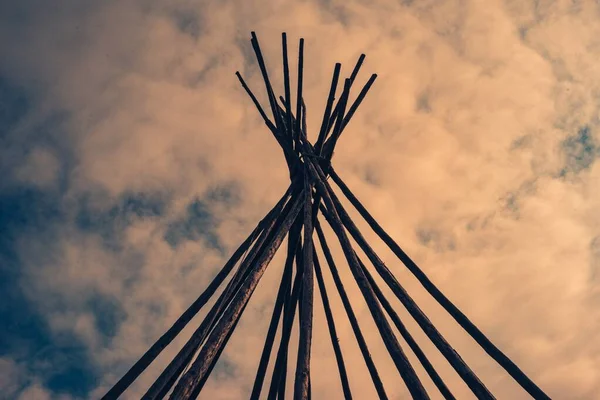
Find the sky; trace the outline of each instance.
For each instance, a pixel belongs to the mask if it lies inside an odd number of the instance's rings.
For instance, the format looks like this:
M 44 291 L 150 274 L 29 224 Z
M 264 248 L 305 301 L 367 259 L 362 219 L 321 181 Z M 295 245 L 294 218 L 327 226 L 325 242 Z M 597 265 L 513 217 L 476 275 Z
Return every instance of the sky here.
M 264 102 L 259 71 L 251 53 L 250 32 L 256 30 L 277 91 L 282 93 L 280 33 L 286 31 L 292 55 L 301 36 L 305 38 L 305 91 L 309 137 L 316 137 L 335 62 L 341 62 L 346 77 L 361 53 L 368 55 L 357 84 L 377 72 L 377 81 L 340 140 L 333 161 L 337 171 L 383 226 L 449 297 L 552 398 L 600 399 L 600 222 L 600 5 L 594 0 L 412 0 L 247 1 L 157 0 L 58 1 L 0 1 L 0 395 L 1 399 L 98 399 L 199 295 L 226 260 L 288 187 L 288 173 L 282 154 L 234 76 L 238 69 Z M 282 269 L 283 254 L 275 256 L 201 397 L 209 399 L 244 399 L 250 391 Z M 357 217 L 358 225 L 395 275 L 497 398 L 524 399 L 528 396 L 467 337 Z M 340 261 L 341 272 L 390 398 L 405 398 L 407 392 L 384 348 L 346 264 Z M 316 306 L 311 388 L 315 398 L 341 398 L 341 389 L 321 307 Z M 376 397 L 339 299 L 332 290 L 330 296 L 355 398 Z M 470 392 L 395 300 L 391 301 L 459 399 L 471 398 Z M 188 328 L 122 398 L 138 399 L 191 334 Z M 337 244 L 333 253 L 342 260 Z

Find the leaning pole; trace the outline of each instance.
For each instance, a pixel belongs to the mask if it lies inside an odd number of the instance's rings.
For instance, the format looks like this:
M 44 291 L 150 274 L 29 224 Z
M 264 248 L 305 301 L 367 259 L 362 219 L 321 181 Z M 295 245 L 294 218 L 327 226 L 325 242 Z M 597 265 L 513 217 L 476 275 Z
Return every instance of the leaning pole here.
M 335 320 L 345 316 L 332 314 L 330 295 L 339 295 L 373 385 L 380 399 L 389 398 L 340 277 L 339 269 L 348 268 L 358 286 L 383 342 L 404 384 L 414 399 L 456 398 L 405 325 L 374 279 L 377 274 L 437 349 L 478 399 L 496 398 L 429 319 L 373 249 L 340 201 L 342 195 L 428 292 L 472 339 L 494 360 L 534 399 L 550 398 L 456 306 L 452 303 L 373 217 L 333 168 L 331 162 L 337 142 L 376 79 L 376 74 L 371 75 L 355 97 L 354 84 L 365 58 L 362 54 L 348 78 L 340 80 L 341 64 L 336 63 L 322 121 L 316 141 L 312 144 L 307 137 L 306 108 L 303 98 L 304 40 L 299 41 L 296 87 L 291 87 L 286 33 L 282 33 L 284 95 L 278 97 L 274 91 L 257 37 L 253 31 L 251 41 L 265 86 L 269 106 L 264 109 L 238 71 L 236 76 L 283 152 L 290 174 L 290 184 L 279 201 L 255 227 L 200 296 L 102 398 L 118 399 L 214 296 L 220 289 L 220 294 L 196 330 L 144 395 L 142 399 L 194 399 L 198 397 L 237 325 L 260 280 L 277 251 L 284 245 L 286 256 L 272 314 L 251 392 L 249 398 L 285 399 L 287 389 L 294 400 L 311 399 L 311 351 L 313 328 L 313 312 L 315 305 L 323 307 L 342 389 L 341 398 L 353 399 L 341 344 L 338 339 Z M 322 226 L 328 226 L 344 254 L 344 260 L 334 260 Z M 299 331 L 296 366 L 289 366 L 290 338 L 296 319 Z M 425 370 L 426 376 L 418 376 L 407 356 L 409 350 Z M 422 379 L 431 379 L 438 393 L 427 393 Z M 294 387 L 285 388 L 289 368 L 294 377 Z M 328 289 L 323 278 L 325 273 L 331 274 L 334 285 Z M 355 249 L 360 249 L 367 259 L 361 259 Z M 273 365 L 271 376 L 266 376 L 269 364 Z M 399 337 L 409 346 L 402 348 Z M 295 105 L 292 99 L 295 88 Z

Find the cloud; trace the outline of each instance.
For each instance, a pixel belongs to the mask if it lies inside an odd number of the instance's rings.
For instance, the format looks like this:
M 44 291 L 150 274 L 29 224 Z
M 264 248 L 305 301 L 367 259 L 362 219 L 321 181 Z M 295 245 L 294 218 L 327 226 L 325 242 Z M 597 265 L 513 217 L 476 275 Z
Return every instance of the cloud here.
M 37 316 L 41 334 L 28 337 L 28 347 L 69 339 L 81 346 L 75 362 L 84 366 L 90 383 L 53 385 L 48 369 L 31 367 L 39 361 L 30 351 L 21 352 L 19 362 L 5 361 L 8 369 L 36 370 L 30 387 L 11 389 L 23 396 L 54 397 L 64 394 L 95 398 L 104 392 L 193 301 L 236 247 L 288 186 L 283 157 L 232 73 L 239 69 L 262 101 L 266 100 L 259 73 L 250 51 L 249 32 L 256 29 L 275 85 L 281 91 L 280 33 L 287 30 L 292 52 L 298 37 L 306 37 L 305 89 L 310 136 L 316 137 L 334 63 L 342 61 L 347 75 L 361 52 L 368 54 L 357 84 L 361 85 L 372 71 L 380 76 L 340 141 L 333 160 L 337 171 L 391 234 L 453 300 L 554 398 L 591 398 L 598 390 L 599 347 L 591 340 L 598 328 L 598 186 L 598 52 L 597 6 L 591 2 L 467 1 L 388 2 L 330 1 L 289 4 L 279 2 L 131 1 L 93 3 L 64 0 L 53 6 L 41 1 L 30 0 L 0 6 L 0 43 L 6 54 L 0 64 L 1 148 L 0 225 L 9 235 L 1 241 L 0 255 L 12 280 L 9 300 L 18 299 L 24 313 Z M 207 388 L 210 399 L 244 397 L 251 386 L 284 256 L 278 254 L 262 281 Z M 499 398 L 527 398 L 437 307 L 362 222 L 358 225 L 424 310 Z M 344 280 L 390 396 L 405 393 L 337 247 L 333 245 Z M 316 397 L 339 396 L 339 381 L 326 372 L 335 367 L 320 305 L 316 317 L 313 387 Z M 330 295 L 356 398 L 375 396 L 338 298 L 331 289 Z M 468 397 L 468 390 L 395 301 L 395 305 L 459 399 Z M 185 337 L 175 342 L 126 396 L 136 399 L 182 345 Z M 7 354 L 14 357 L 16 345 L 8 339 Z
M 59 166 L 55 156 L 51 153 L 43 149 L 34 149 L 28 157 L 24 164 L 16 173 L 17 177 L 27 183 L 43 187 L 48 185 L 52 185 L 56 179 Z
M 20 385 L 20 373 L 19 368 L 12 359 L 1 358 L 0 361 L 0 370 L 2 377 L 0 381 L 0 387 L 5 396 L 14 396 L 18 390 Z

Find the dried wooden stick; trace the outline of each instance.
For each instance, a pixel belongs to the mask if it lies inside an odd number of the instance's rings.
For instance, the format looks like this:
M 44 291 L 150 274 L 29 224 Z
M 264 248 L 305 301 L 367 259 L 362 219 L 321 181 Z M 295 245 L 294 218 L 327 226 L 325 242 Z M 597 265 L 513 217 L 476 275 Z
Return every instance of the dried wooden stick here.
M 285 384 L 285 380 L 287 368 L 287 357 L 290 337 L 296 310 L 302 285 L 302 271 L 297 268 L 296 274 L 292 291 L 286 298 L 284 309 L 284 319 L 278 352 L 272 375 L 268 397 L 269 400 L 274 400 L 280 392 L 279 398 L 284 398 Z M 297 249 L 301 248 L 299 243 Z
M 445 339 L 396 279 L 383 262 L 377 255 L 364 238 L 337 198 L 330 188 L 326 188 L 335 208 L 344 226 L 374 265 L 377 271 L 419 325 L 469 387 L 474 394 L 480 399 L 494 399 L 494 397 L 471 369 Z M 328 186 L 327 181 L 323 185 Z
M 377 74 L 373 74 L 367 82 L 359 94 L 357 98 L 353 103 L 349 109 L 348 113 L 344 117 L 342 122 L 341 127 L 338 133 L 329 137 L 324 146 L 325 150 L 325 154 L 333 155 L 333 150 L 339 138 L 350 121 L 352 117 L 377 78 Z M 331 156 L 328 158 L 331 159 Z
M 266 228 L 261 234 L 257 241 L 243 260 L 240 266 L 233 277 L 199 326 L 188 341 L 175 357 L 151 386 L 143 397 L 144 400 L 152 400 L 162 398 L 170 389 L 183 371 L 191 361 L 195 353 L 214 326 L 214 324 L 220 317 L 241 285 L 250 267 L 273 230 L 276 229 L 278 222 L 278 214 L 284 205 L 284 201 L 288 199 L 289 194 L 282 198 L 275 208 L 275 211 L 268 220 Z M 287 206 L 289 209 L 289 202 Z
M 292 143 L 286 137 L 281 135 L 277 127 L 271 122 L 262 108 L 256 97 L 246 83 L 241 75 L 239 71 L 235 73 L 242 86 L 245 90 L 259 112 L 265 123 L 273 135 L 276 140 L 282 148 L 286 162 L 291 169 L 292 166 L 295 159 L 293 155 Z
M 146 352 L 128 371 L 102 398 L 104 400 L 115 399 L 119 397 L 156 358 L 172 341 L 176 337 L 201 309 L 211 297 L 231 271 L 243 254 L 250 246 L 262 229 L 261 227 L 263 220 L 240 246 L 205 290 L 176 321 Z
M 314 164 L 310 158 L 306 163 L 314 180 L 317 188 L 331 213 L 331 220 L 328 221 L 336 234 L 341 245 L 354 277 L 358 284 L 370 310 L 384 343 L 408 389 L 413 397 L 419 399 L 430 399 L 415 372 L 403 351 L 388 322 L 375 295 L 359 265 L 347 235 L 337 213 L 333 202 L 324 180 L 324 175 L 319 166 Z
M 293 139 L 291 100 L 290 75 L 289 77 L 289 64 L 287 46 L 287 40 L 286 33 L 282 33 L 283 64 L 284 88 L 285 96 L 285 100 L 284 102 L 287 120 L 287 133 L 289 138 Z
M 341 133 L 343 123 L 343 119 L 346 108 L 350 90 L 351 84 L 351 79 L 346 79 L 344 87 L 339 103 L 338 118 L 336 119 L 335 126 L 332 133 L 331 137 L 325 142 L 323 155 L 326 159 L 330 160 L 332 156 L 335 146 L 337 143 L 337 139 Z
M 251 32 L 251 43 L 253 47 L 265 85 L 269 102 L 275 121 L 276 126 L 281 129 L 281 122 L 280 117 L 277 112 L 276 103 L 276 98 L 273 91 L 272 87 L 270 83 L 266 66 L 260 47 L 258 40 L 256 36 L 255 32 Z M 282 133 L 280 130 L 279 134 L 282 135 Z
M 248 303 L 246 303 L 235 321 L 231 330 L 228 332 L 223 344 L 219 349 L 215 357 L 208 368 L 207 372 L 204 376 L 199 382 L 195 390 L 192 394 L 190 398 L 195 399 L 199 396 L 200 391 L 201 391 L 218 361 L 227 344 L 235 330 Z
M 399 331 L 430 377 L 445 399 L 455 399 L 454 397 L 417 343 L 401 321 L 398 315 L 384 295 L 368 270 L 358 255 L 356 255 L 358 261 L 363 271 L 375 293 L 379 301 L 396 326 Z M 331 218 L 329 213 L 326 209 L 322 209 L 323 215 L 327 218 Z
M 307 126 L 307 112 L 305 103 L 303 99 L 301 101 L 302 122 L 302 126 L 301 131 L 302 140 L 307 141 L 307 133 L 308 135 Z
M 302 37 L 299 42 L 299 47 L 298 70 L 297 88 L 296 105 L 296 123 L 294 128 L 295 130 L 295 137 L 297 141 L 300 140 L 301 134 L 300 136 L 301 109 L 302 98 L 303 80 L 303 70 L 304 48 L 304 40 Z
M 331 341 L 335 356 L 343 392 L 345 400 L 351 400 L 352 396 L 350 388 L 346 369 L 336 329 L 332 311 L 330 305 L 324 280 L 316 250 L 313 249 L 314 266 L 322 302 L 328 326 Z
M 352 328 L 360 350 L 376 390 L 380 399 L 388 399 L 386 392 L 375 365 L 372 359 L 366 342 L 362 333 L 356 317 L 353 310 L 348 296 L 345 290 L 337 269 L 335 262 L 332 256 L 324 234 L 319 222 L 317 219 L 315 226 L 321 248 L 324 254 L 330 270 L 332 274 L 336 288 L 339 294 L 350 323 Z
M 455 400 L 455 398 L 420 347 L 406 328 L 397 314 L 378 286 L 370 273 L 358 256 L 357 255 L 358 260 L 378 299 L 411 349 L 426 371 L 444 398 L 448 400 Z
M 330 168 L 330 175 L 346 197 L 374 231 L 406 266 L 428 292 L 483 349 L 515 379 L 534 399 L 551 399 L 515 364 L 478 329 L 461 310 L 452 303 L 435 285 L 420 268 L 400 247 L 372 216 L 350 190 L 333 168 Z
M 303 251 L 303 281 L 300 314 L 300 333 L 294 393 L 294 400 L 306 400 L 309 395 L 310 363 L 310 357 L 312 334 L 313 306 L 313 245 L 312 238 L 313 226 L 312 222 L 313 218 L 312 209 L 312 186 L 309 181 L 308 177 L 305 173 L 304 192 L 305 201 L 304 204 L 304 234 L 302 247 Z
M 242 309 L 249 299 L 286 234 L 289 230 L 301 207 L 302 203 L 300 194 L 294 201 L 292 206 L 267 245 L 256 261 L 254 267 L 240 289 L 238 293 L 209 337 L 191 368 L 180 380 L 171 396 L 172 399 L 188 399 L 204 376 L 217 352 L 222 345 L 225 338 Z
M 176 321 L 150 348 L 130 369 L 103 397 L 102 400 L 116 399 L 124 392 L 188 324 L 212 296 L 243 255 L 248 249 L 257 236 L 266 228 L 270 221 L 274 221 L 274 215 L 290 193 L 291 186 L 282 197 L 277 204 L 259 223 L 247 239 L 243 242 L 205 290 Z
M 317 155 L 321 156 L 321 149 L 326 137 L 329 127 L 329 123 L 334 100 L 335 100 L 335 94 L 338 82 L 341 67 L 341 63 L 336 63 L 334 69 L 331 86 L 326 105 L 317 141 L 315 143 L 315 148 Z
M 340 114 L 340 107 L 341 97 L 337 103 L 333 112 L 329 118 L 327 134 L 329 134 L 329 131 L 334 124 L 334 121 L 338 118 L 343 118 L 343 113 Z M 361 54 L 353 70 L 349 79 L 350 79 L 350 89 L 358 74 L 366 56 L 365 54 Z M 349 91 L 348 94 L 349 96 Z
M 252 400 L 258 400 L 260 396 L 274 341 L 286 296 L 288 296 L 291 289 L 292 282 L 293 264 L 295 250 L 298 245 L 301 224 L 299 224 L 302 220 L 298 217 L 297 221 L 290 231 L 288 239 L 288 250 L 281 283 L 278 292 L 266 338 L 256 375 L 250 398 Z

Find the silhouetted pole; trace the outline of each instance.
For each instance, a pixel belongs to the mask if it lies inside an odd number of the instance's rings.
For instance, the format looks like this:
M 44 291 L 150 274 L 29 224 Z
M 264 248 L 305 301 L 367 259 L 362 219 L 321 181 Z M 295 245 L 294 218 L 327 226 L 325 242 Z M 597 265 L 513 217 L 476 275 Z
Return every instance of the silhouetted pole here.
M 429 293 L 486 352 L 499 364 L 535 399 L 550 399 L 533 381 L 496 346 L 471 322 L 467 316 L 463 313 L 441 292 L 418 266 L 385 231 L 366 209 L 345 184 L 332 167 L 329 171 L 331 177 L 351 203 L 374 231 L 406 266 Z
M 289 170 L 291 183 L 286 193 L 237 250 L 202 294 L 175 323 L 103 397 L 108 400 L 118 398 L 182 330 L 212 296 L 237 265 L 237 269 L 199 326 L 143 396 L 144 400 L 162 399 L 172 390 L 170 399 L 195 399 L 200 393 L 230 340 L 260 280 L 284 239 L 288 237 L 287 255 L 251 394 L 251 400 L 259 399 L 272 355 L 276 336 L 280 333 L 267 400 L 285 399 L 290 339 L 297 308 L 299 333 L 293 395 L 295 400 L 311 400 L 311 350 L 313 338 L 314 275 L 317 282 L 337 365 L 344 398 L 352 399 L 350 384 L 321 267 L 313 241 L 313 231 L 317 230 L 317 237 L 359 348 L 380 400 L 388 398 L 318 219 L 319 212 L 323 214 L 336 236 L 353 278 L 358 286 L 383 342 L 411 396 L 416 399 L 429 399 L 428 395 L 389 322 L 388 316 L 444 398 L 454 400 L 452 393 L 404 324 L 353 247 L 350 237 L 360 247 L 383 280 L 436 347 L 479 399 L 494 399 L 491 393 L 432 323 L 371 247 L 352 220 L 328 182 L 329 175 L 369 225 L 417 278 L 424 287 L 465 330 L 535 399 L 550 399 L 461 312 L 439 290 L 381 227 L 352 193 L 330 165 L 337 142 L 377 78 L 377 74 L 372 74 L 352 102 L 353 85 L 365 60 L 364 53 L 360 56 L 349 78 L 345 79 L 336 102 L 341 64 L 335 65 L 321 125 L 314 146 L 308 139 L 306 119 L 307 109 L 303 99 L 304 40 L 300 38 L 295 109 L 293 113 L 287 42 L 286 33 L 282 34 L 284 97 L 277 97 L 271 84 L 266 63 L 256 35 L 252 31 L 251 42 L 262 77 L 273 121 L 238 71 L 236 75 L 269 130 L 282 149 Z

